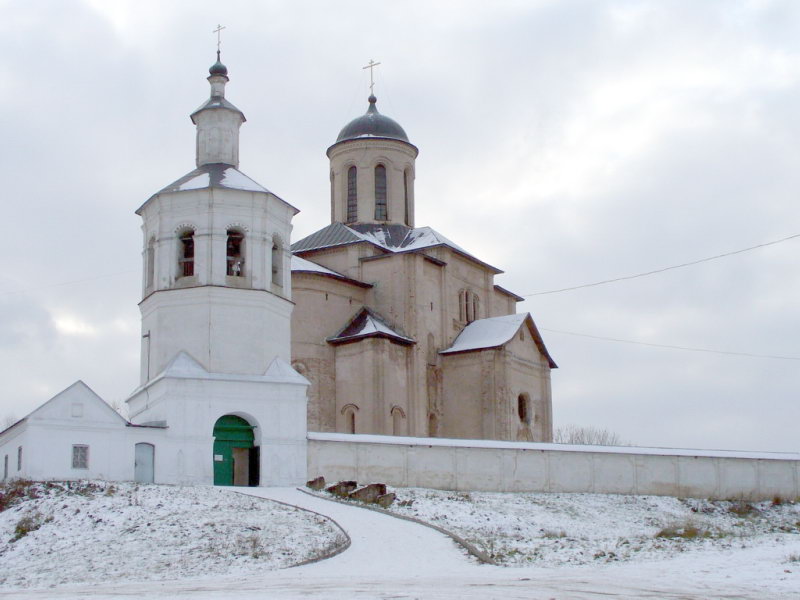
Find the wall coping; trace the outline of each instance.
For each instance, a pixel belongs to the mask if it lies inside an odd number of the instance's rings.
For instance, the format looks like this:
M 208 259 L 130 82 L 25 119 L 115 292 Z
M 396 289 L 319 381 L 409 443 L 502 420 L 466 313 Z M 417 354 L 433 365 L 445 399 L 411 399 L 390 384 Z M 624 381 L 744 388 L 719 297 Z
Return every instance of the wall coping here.
M 679 456 L 696 457 L 800 461 L 800 453 L 727 450 L 719 450 L 622 446 L 607 446 L 577 445 L 549 443 L 513 442 L 493 440 L 434 438 L 356 434 L 308 432 L 307 437 L 308 441 L 339 442 L 411 446 L 466 448 L 507 449 L 540 451 L 550 451 L 631 455 Z

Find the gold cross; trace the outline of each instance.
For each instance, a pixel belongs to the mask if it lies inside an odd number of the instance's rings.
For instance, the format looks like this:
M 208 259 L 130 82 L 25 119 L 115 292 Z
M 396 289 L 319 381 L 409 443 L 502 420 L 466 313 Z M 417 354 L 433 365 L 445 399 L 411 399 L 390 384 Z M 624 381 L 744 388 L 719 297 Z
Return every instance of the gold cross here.
M 380 62 L 374 62 L 371 58 L 368 65 L 363 67 L 362 69 L 370 69 L 370 95 L 374 95 L 374 87 L 373 68 L 381 64 Z
M 217 46 L 217 52 L 219 56 L 221 41 L 221 30 L 225 29 L 226 27 L 218 24 L 218 25 L 216 29 L 212 31 L 212 33 L 216 33 L 218 37 Z

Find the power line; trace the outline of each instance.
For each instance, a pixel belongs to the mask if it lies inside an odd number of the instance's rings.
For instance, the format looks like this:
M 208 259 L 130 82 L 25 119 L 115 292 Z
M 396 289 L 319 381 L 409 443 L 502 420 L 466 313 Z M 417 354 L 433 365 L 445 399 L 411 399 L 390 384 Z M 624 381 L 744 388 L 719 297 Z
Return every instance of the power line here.
M 599 340 L 661 348 L 697 352 L 757 358 L 800 361 L 800 357 L 746 353 L 711 349 L 652 343 L 633 340 L 628 340 L 587 334 L 539 327 L 540 331 L 545 331 Z
M 559 293 L 597 286 L 632 279 L 648 276 L 715 260 L 777 244 L 800 237 L 800 234 L 795 234 L 784 238 L 733 251 L 693 261 L 657 269 L 641 273 L 604 280 L 570 287 L 526 294 L 522 294 L 523 297 L 528 297 Z

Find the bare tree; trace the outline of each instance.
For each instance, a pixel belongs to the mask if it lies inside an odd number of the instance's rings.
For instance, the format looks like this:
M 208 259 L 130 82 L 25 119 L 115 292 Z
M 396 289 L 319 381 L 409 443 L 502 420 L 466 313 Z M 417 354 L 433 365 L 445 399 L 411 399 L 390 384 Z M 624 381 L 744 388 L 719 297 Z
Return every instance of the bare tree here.
M 124 418 L 126 418 L 127 407 L 123 401 L 117 398 L 109 402 L 110 407 L 113 409 Z
M 566 444 L 587 445 L 617 446 L 630 445 L 628 442 L 622 440 L 618 434 L 607 429 L 598 427 L 586 426 L 567 425 L 558 427 L 554 430 L 553 441 L 556 443 Z

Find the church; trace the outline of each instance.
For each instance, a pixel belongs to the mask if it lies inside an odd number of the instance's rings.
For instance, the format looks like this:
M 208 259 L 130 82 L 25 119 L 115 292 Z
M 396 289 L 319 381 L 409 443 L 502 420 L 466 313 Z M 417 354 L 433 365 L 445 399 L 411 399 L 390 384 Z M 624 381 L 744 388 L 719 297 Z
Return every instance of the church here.
M 515 314 L 515 303 L 523 299 L 493 283 L 499 271 L 430 228 L 414 225 L 414 172 L 418 151 L 399 124 L 378 112 L 376 96 L 370 95 L 367 113 L 346 125 L 330 149 L 331 225 L 291 245 L 290 234 L 297 209 L 239 170 L 239 131 L 246 117 L 224 94 L 230 77 L 217 52 L 217 61 L 209 70 L 210 97 L 189 116 L 196 128 L 196 168 L 149 197 L 136 211 L 143 223 L 140 384 L 127 399 L 128 421 L 79 380 L 0 433 L 1 479 L 98 479 L 181 484 L 253 485 L 293 485 L 306 481 L 308 431 L 476 439 L 550 441 L 552 437 L 550 370 L 556 368 L 529 313 Z
M 418 148 L 411 143 L 403 127 L 378 111 L 376 96 L 369 95 L 367 112 L 346 124 L 326 153 L 330 161 L 331 224 L 292 244 L 292 285 L 295 307 L 292 316 L 292 365 L 310 381 L 308 423 L 309 431 L 432 437 L 552 442 L 551 369 L 556 367 L 530 314 L 516 314 L 516 303 L 525 299 L 495 284 L 494 276 L 503 272 L 478 258 L 430 227 L 416 227 L 414 185 Z

